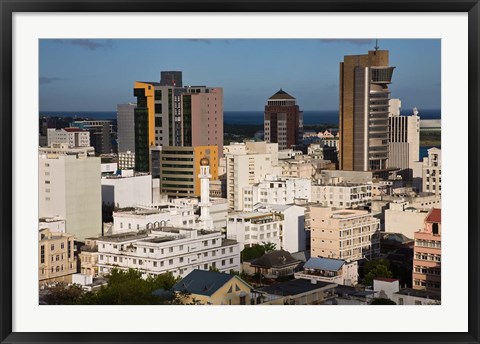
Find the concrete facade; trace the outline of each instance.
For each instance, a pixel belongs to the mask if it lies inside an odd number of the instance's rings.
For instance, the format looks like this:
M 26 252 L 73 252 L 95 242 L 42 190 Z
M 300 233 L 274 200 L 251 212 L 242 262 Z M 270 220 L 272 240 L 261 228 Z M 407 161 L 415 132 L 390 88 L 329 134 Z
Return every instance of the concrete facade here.
M 334 210 L 330 207 L 312 206 L 310 210 L 311 222 L 311 257 L 318 257 L 358 260 L 364 257 L 370 259 L 375 257 L 380 253 L 379 240 L 380 221 L 367 211 L 357 210 Z
M 88 131 L 76 128 L 64 128 L 60 129 L 50 128 L 47 131 L 47 144 L 49 147 L 55 144 L 59 144 L 64 143 L 68 144 L 68 147 L 90 147 L 90 134 Z
M 138 173 L 130 175 L 117 175 L 102 177 L 101 181 L 102 189 L 102 203 L 106 205 L 113 205 L 118 208 L 133 207 L 140 204 L 150 204 L 152 201 L 152 179 L 151 175 L 143 173 Z
M 133 233 L 126 233 L 97 238 L 99 258 L 98 265 L 100 274 L 108 274 L 113 267 L 124 269 L 132 268 L 142 272 L 143 276 L 154 275 L 170 272 L 175 276 L 185 277 L 194 269 L 208 270 L 213 267 L 221 272 L 228 272 L 232 269 L 238 271 L 240 270 L 240 255 L 239 244 L 235 241 L 223 239 L 221 232 L 215 231 L 206 231 L 193 229 L 168 227 L 161 229 L 153 229 L 147 232 Z
M 118 152 L 135 152 L 135 126 L 134 111 L 136 107 L 136 103 L 130 103 L 126 104 L 117 104 L 117 126 L 118 148 Z
M 82 241 L 86 238 L 100 234 L 102 226 L 101 185 L 101 177 L 100 158 L 90 157 L 78 157 L 74 155 L 40 154 L 39 159 L 39 217 L 60 217 L 65 219 L 67 233 L 74 235 L 76 240 Z
M 441 150 L 437 148 L 432 148 L 428 150 L 428 157 L 424 158 L 423 162 L 422 175 L 422 188 L 424 192 L 430 192 L 436 195 L 441 195 L 442 191 L 442 182 L 441 184 L 442 176 L 442 163 Z

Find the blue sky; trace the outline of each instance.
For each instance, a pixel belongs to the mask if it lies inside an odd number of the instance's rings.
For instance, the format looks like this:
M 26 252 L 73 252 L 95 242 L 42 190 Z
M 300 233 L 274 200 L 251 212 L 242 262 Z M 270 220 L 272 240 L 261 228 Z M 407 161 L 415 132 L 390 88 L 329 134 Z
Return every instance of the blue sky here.
M 159 81 L 161 70 L 183 70 L 183 85 L 202 85 L 224 87 L 224 110 L 262 111 L 268 97 L 281 88 L 296 97 L 301 110 L 338 110 L 339 63 L 345 55 L 364 54 L 373 49 L 375 41 L 370 39 L 356 40 L 286 39 L 235 39 L 231 40 L 217 39 L 163 39 L 63 40 L 41 39 L 40 48 L 40 111 L 115 111 L 117 104 L 136 101 L 133 95 L 133 81 Z M 379 40 L 380 49 L 390 50 L 390 65 L 396 67 L 390 88 L 392 97 L 402 99 L 402 108 L 440 109 L 440 95 L 441 45 L 440 40 L 412 39 Z

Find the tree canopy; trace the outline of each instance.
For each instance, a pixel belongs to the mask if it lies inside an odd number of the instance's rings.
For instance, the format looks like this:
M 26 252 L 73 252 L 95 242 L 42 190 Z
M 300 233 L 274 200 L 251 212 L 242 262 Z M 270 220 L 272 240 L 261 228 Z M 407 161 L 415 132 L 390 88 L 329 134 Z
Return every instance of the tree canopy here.
M 373 284 L 373 280 L 378 277 L 389 278 L 393 276 L 392 272 L 390 270 L 390 262 L 385 259 L 378 259 L 367 262 L 364 267 L 364 284 L 369 286 Z

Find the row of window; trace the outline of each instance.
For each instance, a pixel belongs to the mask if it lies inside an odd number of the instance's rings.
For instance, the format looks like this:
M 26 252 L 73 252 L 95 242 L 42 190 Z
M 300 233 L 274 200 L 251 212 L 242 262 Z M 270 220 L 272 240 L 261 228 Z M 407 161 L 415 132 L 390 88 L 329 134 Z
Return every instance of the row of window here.
M 441 260 L 441 256 L 439 255 L 423 253 L 416 253 L 415 255 L 415 259 L 419 260 L 430 261 L 440 262 Z

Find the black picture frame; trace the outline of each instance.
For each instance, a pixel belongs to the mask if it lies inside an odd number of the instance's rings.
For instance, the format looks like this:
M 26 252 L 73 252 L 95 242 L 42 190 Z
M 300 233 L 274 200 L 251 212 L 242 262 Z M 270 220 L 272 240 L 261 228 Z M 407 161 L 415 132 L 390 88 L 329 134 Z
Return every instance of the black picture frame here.
M 45 343 L 68 342 L 116 343 L 233 342 L 265 343 L 284 342 L 339 342 L 346 343 L 367 342 L 424 343 L 428 342 L 457 343 L 479 343 L 479 254 L 479 188 L 479 114 L 479 36 L 480 28 L 479 23 L 480 5 L 478 0 L 467 0 L 463 1 L 447 0 L 398 1 L 376 0 L 355 1 L 349 0 L 275 0 L 233 0 L 229 1 L 215 0 L 143 0 L 139 1 L 123 0 L 83 0 L 79 1 L 39 0 L 0 0 L 1 41 L 0 102 L 1 106 L 0 123 L 1 136 L 0 209 L 1 228 L 0 235 L 0 343 Z M 12 213 L 12 178 L 14 174 L 12 170 L 12 19 L 14 12 L 184 12 L 186 8 L 190 12 L 291 12 L 299 12 L 468 12 L 468 144 L 469 154 L 468 169 L 469 185 L 468 208 L 469 261 L 468 270 L 468 332 L 462 333 L 316 333 L 298 329 L 298 333 L 92 333 L 26 333 L 12 332 L 12 236 L 13 232 Z

